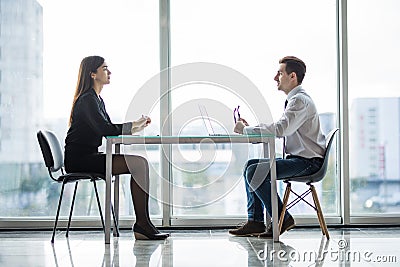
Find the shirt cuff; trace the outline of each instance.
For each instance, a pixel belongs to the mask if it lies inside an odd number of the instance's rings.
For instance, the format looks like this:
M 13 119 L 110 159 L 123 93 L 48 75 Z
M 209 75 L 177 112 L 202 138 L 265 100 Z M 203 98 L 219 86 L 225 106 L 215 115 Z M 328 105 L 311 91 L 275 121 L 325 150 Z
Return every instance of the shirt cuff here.
M 250 126 L 246 126 L 245 128 L 244 126 L 243 133 L 245 135 L 260 134 L 260 128 L 258 127 Z
M 131 135 L 132 122 L 126 122 L 128 123 L 124 123 L 122 129 L 122 135 Z

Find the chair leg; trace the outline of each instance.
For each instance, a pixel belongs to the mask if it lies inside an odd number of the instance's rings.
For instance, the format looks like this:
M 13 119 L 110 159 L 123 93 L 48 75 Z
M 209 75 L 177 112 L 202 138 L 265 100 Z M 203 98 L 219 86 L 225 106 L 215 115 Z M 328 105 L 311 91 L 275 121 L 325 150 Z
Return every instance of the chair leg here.
M 95 191 L 98 207 L 100 215 L 102 225 L 104 233 L 105 233 L 105 227 L 102 211 L 100 202 L 99 198 L 98 193 L 96 182 L 97 181 L 93 180 L 93 183 Z
M 310 190 L 311 190 L 315 206 L 317 210 L 317 214 L 321 229 L 323 233 L 329 241 L 329 235 L 325 220 L 323 215 L 321 207 L 319 202 L 317 193 L 314 186 L 311 183 L 310 185 Z
M 289 196 L 291 191 L 291 183 L 287 183 L 287 184 L 284 195 L 283 201 L 283 205 L 281 213 L 279 219 L 279 231 L 280 233 L 283 224 L 285 212 L 286 212 L 288 200 L 289 200 Z
M 60 209 L 62 201 L 63 194 L 64 190 L 65 182 L 64 184 L 63 182 L 62 187 L 60 194 L 57 210 L 56 215 L 55 222 L 53 227 L 53 231 L 51 241 L 51 243 L 55 243 L 54 242 L 55 233 L 58 221 Z
M 116 219 L 115 213 L 112 203 L 111 205 L 111 209 L 113 217 L 114 222 L 114 226 L 116 230 L 116 235 L 114 235 L 118 237 L 120 236 L 119 234 L 119 230 L 118 223 Z
M 70 236 L 69 235 L 69 230 L 71 222 L 72 215 L 75 201 L 76 195 L 78 184 L 78 182 L 75 182 L 75 186 L 74 190 L 73 197 L 70 210 L 68 223 L 66 233 L 66 237 Z

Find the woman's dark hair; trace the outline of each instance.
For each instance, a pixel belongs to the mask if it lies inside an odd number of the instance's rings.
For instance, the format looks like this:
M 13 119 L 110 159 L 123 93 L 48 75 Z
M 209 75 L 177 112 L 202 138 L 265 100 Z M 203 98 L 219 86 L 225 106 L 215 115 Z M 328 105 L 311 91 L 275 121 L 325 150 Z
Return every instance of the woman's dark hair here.
M 286 66 L 285 70 L 287 74 L 294 72 L 296 73 L 297 79 L 298 84 L 301 84 L 304 78 L 306 71 L 306 66 L 304 62 L 300 59 L 296 57 L 292 56 L 287 56 L 281 59 L 280 59 L 279 63 L 282 64 L 282 63 L 286 64 Z
M 74 96 L 71 111 L 69 122 L 70 126 L 72 122 L 72 115 L 75 104 L 80 95 L 81 95 L 91 89 L 92 89 L 93 85 L 93 80 L 91 76 L 92 73 L 96 73 L 98 68 L 104 63 L 104 58 L 99 56 L 88 56 L 90 57 L 85 57 L 81 62 L 78 75 L 78 79 Z

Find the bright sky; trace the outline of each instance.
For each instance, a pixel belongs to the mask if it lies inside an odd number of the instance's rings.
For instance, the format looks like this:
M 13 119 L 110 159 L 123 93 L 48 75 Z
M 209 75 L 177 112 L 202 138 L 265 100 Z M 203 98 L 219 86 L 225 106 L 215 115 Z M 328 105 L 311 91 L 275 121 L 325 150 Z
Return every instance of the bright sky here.
M 98 0 L 83 0 L 55 1 L 41 0 L 44 16 L 44 77 L 45 115 L 51 117 L 67 117 L 70 111 L 73 94 L 75 89 L 80 62 L 85 56 L 98 55 L 105 57 L 111 71 L 111 84 L 104 88 L 102 94 L 106 102 L 109 113 L 114 114 L 121 120 L 124 116 L 130 101 L 137 89 L 141 86 L 159 70 L 158 63 L 158 4 L 148 5 L 146 1 L 132 1 L 124 0 L 112 1 Z M 133 15 L 131 10 L 136 10 Z M 150 10 L 155 11 L 153 15 Z M 56 110 L 53 105 L 57 106 Z

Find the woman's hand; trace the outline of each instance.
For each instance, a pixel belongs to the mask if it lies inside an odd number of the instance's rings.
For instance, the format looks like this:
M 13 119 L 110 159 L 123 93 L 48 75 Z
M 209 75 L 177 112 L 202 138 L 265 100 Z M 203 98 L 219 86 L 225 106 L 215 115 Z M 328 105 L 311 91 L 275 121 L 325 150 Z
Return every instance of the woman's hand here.
M 142 115 L 142 117 L 137 120 L 132 122 L 131 134 L 133 134 L 141 131 L 151 123 L 151 121 L 150 117 Z
M 145 126 L 147 127 L 151 122 L 151 118 L 147 116 L 145 116 L 141 115 L 146 118 L 146 122 Z

